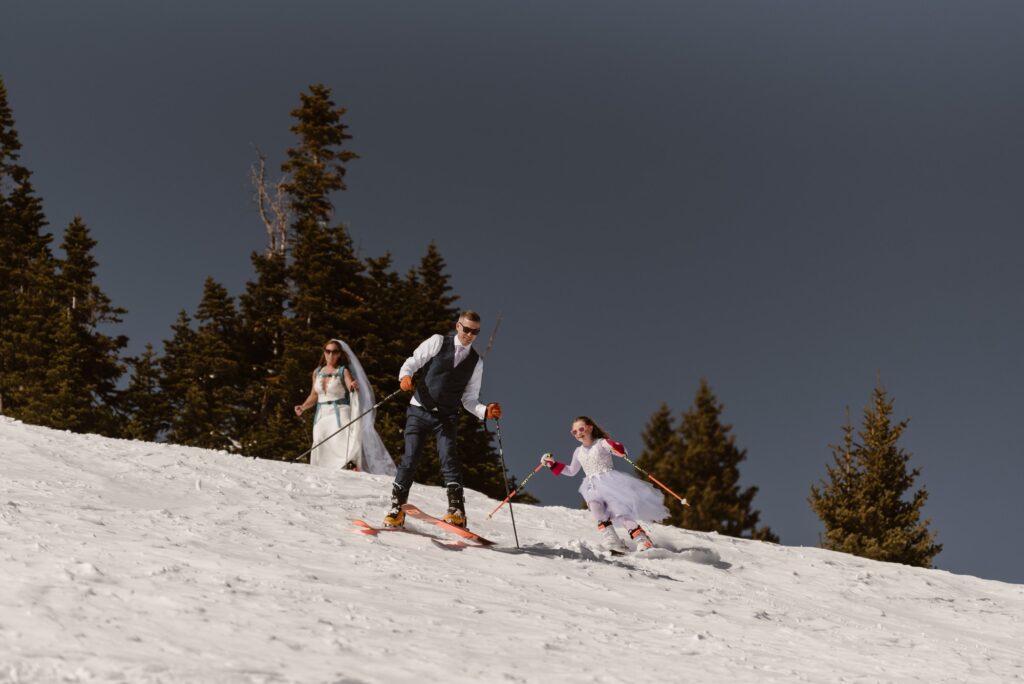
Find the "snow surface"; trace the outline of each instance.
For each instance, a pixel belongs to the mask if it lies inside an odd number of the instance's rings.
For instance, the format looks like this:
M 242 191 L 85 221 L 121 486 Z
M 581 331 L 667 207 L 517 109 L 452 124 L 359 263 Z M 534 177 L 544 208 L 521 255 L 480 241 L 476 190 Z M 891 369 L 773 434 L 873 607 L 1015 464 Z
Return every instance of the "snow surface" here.
M 500 543 L 499 550 L 440 545 L 425 535 L 390 531 L 374 537 L 354 532 L 353 517 L 377 524 L 385 512 L 389 477 L 337 472 L 170 445 L 108 439 L 29 426 L 0 416 L 0 682 L 680 682 L 812 682 L 941 681 L 1000 682 L 1024 680 L 1024 586 L 884 563 L 811 548 L 794 548 L 652 525 L 657 551 L 605 558 L 588 513 L 561 507 L 514 507 L 521 549 L 517 552 L 507 511 L 485 518 L 497 502 L 470 491 L 467 502 L 471 528 Z M 416 486 L 410 500 L 428 512 L 442 512 L 445 495 L 437 488 Z M 409 526 L 445 540 L 456 538 L 412 520 Z

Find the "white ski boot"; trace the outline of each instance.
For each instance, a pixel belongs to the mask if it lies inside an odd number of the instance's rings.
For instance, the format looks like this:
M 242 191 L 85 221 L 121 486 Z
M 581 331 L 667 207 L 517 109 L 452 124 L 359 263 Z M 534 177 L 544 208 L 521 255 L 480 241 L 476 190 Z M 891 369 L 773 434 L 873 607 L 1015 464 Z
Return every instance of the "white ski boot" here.
M 602 544 L 605 549 L 614 553 L 623 553 L 629 550 L 624 543 L 619 537 L 615 531 L 610 519 L 602 522 L 598 523 L 598 529 L 601 534 Z
M 653 548 L 654 546 L 651 540 L 644 530 L 639 526 L 638 526 L 629 532 L 630 536 L 636 544 L 636 551 L 645 551 Z

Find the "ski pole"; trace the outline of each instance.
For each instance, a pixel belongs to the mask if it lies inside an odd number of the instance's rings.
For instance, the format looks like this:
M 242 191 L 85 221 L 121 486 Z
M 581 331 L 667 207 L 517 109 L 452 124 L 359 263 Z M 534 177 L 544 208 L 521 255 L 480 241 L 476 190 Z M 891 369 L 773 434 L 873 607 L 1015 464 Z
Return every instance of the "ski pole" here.
M 624 459 L 638 471 L 678 500 L 683 506 L 690 506 L 685 498 L 681 497 L 666 486 L 653 476 L 630 459 L 623 453 L 619 453 L 613 450 L 614 453 Z
M 507 495 L 506 500 L 510 499 L 512 495 L 509 491 L 507 472 L 503 456 L 503 449 L 500 428 L 500 419 L 495 419 L 495 425 L 500 461 Z M 510 501 L 509 508 L 517 550 L 520 548 L 515 522 L 513 509 Z
M 500 326 L 502 318 L 502 314 L 499 312 L 496 319 L 495 326 L 490 336 L 485 350 L 481 356 L 481 359 L 485 358 L 490 352 L 493 346 L 494 340 Z
M 518 488 L 514 489 L 488 516 L 488 520 L 506 503 L 510 501 L 511 498 L 522 491 L 531 477 L 539 471 L 544 465 L 540 464 L 519 484 Z
M 286 462 L 292 462 L 296 461 L 310 453 L 315 449 L 323 444 L 331 438 L 355 423 L 368 414 L 403 391 L 402 389 L 398 389 L 379 401 L 375 404 L 361 413 L 356 417 L 305 451 L 294 458 L 286 459 Z

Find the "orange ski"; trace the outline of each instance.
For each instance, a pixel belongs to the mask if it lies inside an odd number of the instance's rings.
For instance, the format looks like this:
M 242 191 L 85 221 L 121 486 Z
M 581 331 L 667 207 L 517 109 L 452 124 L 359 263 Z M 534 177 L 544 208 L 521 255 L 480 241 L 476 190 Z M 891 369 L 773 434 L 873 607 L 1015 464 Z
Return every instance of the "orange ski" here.
M 415 506 L 407 503 L 402 507 L 408 516 L 419 521 L 432 524 L 446 531 L 477 543 L 483 546 L 489 546 L 494 545 L 494 543 L 467 529 L 453 525 L 443 520 L 425 513 Z

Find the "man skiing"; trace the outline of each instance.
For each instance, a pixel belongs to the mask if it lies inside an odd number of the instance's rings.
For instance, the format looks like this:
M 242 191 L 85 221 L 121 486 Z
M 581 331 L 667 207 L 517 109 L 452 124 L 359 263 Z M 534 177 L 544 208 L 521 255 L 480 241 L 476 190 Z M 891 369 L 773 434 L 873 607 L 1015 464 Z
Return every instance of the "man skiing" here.
M 401 507 L 407 501 L 424 441 L 432 432 L 436 434 L 437 448 L 447 492 L 449 506 L 443 520 L 460 527 L 467 526 L 461 470 L 457 452 L 457 437 L 460 403 L 481 420 L 501 418 L 501 408 L 498 403 L 482 404 L 479 398 L 484 363 L 472 346 L 481 329 L 480 316 L 474 311 L 464 310 L 455 324 L 455 331 L 446 335 L 436 334 L 421 343 L 402 366 L 399 375 L 401 389 L 414 394 L 407 412 L 404 456 L 394 481 L 390 509 L 384 520 L 384 526 L 397 527 L 404 525 L 405 514 Z M 424 370 L 418 383 L 414 383 L 413 376 L 420 369 Z

